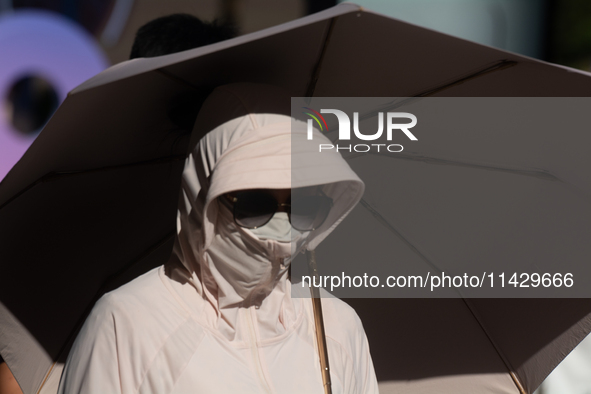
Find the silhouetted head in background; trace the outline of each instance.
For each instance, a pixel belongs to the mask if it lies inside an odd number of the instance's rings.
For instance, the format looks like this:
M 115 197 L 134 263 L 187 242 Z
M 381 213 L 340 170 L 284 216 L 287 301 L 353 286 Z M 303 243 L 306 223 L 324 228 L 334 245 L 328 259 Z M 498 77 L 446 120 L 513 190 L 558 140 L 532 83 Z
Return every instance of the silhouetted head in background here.
M 138 29 L 131 51 L 130 59 L 163 56 L 219 42 L 237 36 L 236 30 L 232 26 L 221 24 L 216 21 L 210 22 L 204 22 L 192 15 L 186 14 L 173 14 L 152 20 Z M 211 88 L 202 88 L 204 89 L 183 93 L 171 101 L 168 113 L 170 119 L 177 127 L 181 133 L 190 133 L 199 110 L 204 100 L 211 93 Z
M 130 59 L 145 57 L 155 57 L 174 53 L 207 45 L 235 37 L 237 32 L 233 27 L 227 25 L 221 24 L 216 21 L 210 22 L 204 22 L 192 15 L 186 14 L 174 14 L 155 19 L 147 23 L 138 29 L 131 51 Z

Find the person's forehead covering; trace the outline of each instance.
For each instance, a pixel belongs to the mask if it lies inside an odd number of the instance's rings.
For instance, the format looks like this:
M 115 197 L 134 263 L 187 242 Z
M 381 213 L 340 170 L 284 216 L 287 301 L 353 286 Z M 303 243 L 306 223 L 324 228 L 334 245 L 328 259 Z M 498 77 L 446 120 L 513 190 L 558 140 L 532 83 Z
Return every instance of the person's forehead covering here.
M 318 243 L 345 216 L 360 199 L 364 188 L 363 184 L 338 152 L 318 152 L 318 143 L 331 143 L 316 129 L 313 142 L 307 139 L 307 127 L 305 123 L 291 120 L 290 94 L 276 87 L 256 84 L 242 83 L 222 86 L 215 89 L 202 106 L 194 127 L 192 141 L 200 140 L 192 151 L 196 166 L 203 166 L 201 185 L 207 187 L 204 212 L 207 220 L 215 224 L 215 213 L 207 210 L 212 200 L 225 193 L 237 190 L 270 188 L 275 189 L 297 188 L 322 185 L 326 194 L 334 200 L 335 204 L 323 226 L 315 231 L 316 235 L 327 232 L 318 237 Z

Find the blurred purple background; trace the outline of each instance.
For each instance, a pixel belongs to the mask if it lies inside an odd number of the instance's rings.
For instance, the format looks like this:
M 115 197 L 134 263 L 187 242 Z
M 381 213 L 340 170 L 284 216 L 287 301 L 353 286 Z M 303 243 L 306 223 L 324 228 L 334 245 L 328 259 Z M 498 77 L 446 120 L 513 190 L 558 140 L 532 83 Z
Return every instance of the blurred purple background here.
M 285 22 L 336 5 L 338 0 L 202 0 L 168 0 L 164 2 L 148 0 L 0 0 L 0 143 L 0 181 L 26 150 L 69 90 L 110 65 L 125 61 L 128 57 L 136 30 L 145 23 L 160 16 L 181 12 L 195 15 L 205 20 L 221 19 L 234 25 L 241 35 Z M 591 69 L 591 1 L 582 0 L 358 0 L 357 3 L 372 10 L 419 25 L 477 42 L 533 57 L 586 70 Z
M 1 180 L 27 149 L 57 106 L 71 89 L 108 66 L 108 61 L 102 50 L 90 34 L 77 24 L 58 14 L 45 11 L 29 10 L 0 15 L 0 51 L 2 58 L 0 65 L 0 95 L 4 102 L 0 109 L 0 178 Z

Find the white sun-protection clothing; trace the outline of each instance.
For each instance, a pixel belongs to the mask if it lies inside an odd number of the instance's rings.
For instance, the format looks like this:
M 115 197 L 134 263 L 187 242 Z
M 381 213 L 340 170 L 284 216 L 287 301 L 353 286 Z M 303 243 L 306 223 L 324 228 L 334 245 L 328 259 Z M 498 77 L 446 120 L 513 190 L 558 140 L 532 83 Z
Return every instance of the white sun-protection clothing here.
M 291 281 L 287 274 L 292 252 L 304 246 L 312 250 L 328 235 L 361 198 L 364 185 L 337 152 L 317 153 L 318 142 L 329 142 L 318 131 L 314 136 L 314 145 L 306 139 L 306 125 L 298 122 L 292 131 L 291 117 L 266 109 L 280 102 L 289 112 L 289 96 L 270 87 L 250 84 L 235 84 L 217 88 L 204 103 L 195 126 L 194 135 L 204 135 L 187 159 L 183 176 L 178 218 L 178 234 L 171 260 L 162 267 L 153 270 L 103 297 L 98 301 L 73 345 L 61 380 L 59 392 L 63 394 L 88 393 L 106 394 L 125 393 L 324 393 L 317 348 L 311 299 L 291 297 Z M 230 210 L 216 198 L 230 191 L 260 188 L 297 188 L 324 184 L 323 191 L 335 201 L 323 226 L 311 232 L 298 233 L 293 242 L 282 242 L 237 226 Z M 354 310 L 338 299 L 324 298 L 322 302 L 331 371 L 333 393 L 377 393 L 377 383 L 366 337 L 361 323 Z

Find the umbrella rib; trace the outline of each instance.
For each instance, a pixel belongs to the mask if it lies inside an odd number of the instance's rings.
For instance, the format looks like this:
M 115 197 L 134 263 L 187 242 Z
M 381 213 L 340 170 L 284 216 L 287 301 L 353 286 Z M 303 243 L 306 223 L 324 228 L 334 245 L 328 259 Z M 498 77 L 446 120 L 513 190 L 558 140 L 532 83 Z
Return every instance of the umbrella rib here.
M 506 367 L 512 379 L 520 394 L 527 394 L 523 386 L 519 380 L 510 363 L 501 350 L 496 344 L 481 321 L 477 313 L 471 306 L 468 298 L 462 297 L 464 303 L 480 327 L 499 356 Z
M 443 272 L 434 263 L 411 242 L 397 229 L 378 211 L 373 207 L 363 198 L 360 201 L 361 205 L 371 213 L 377 221 L 385 227 L 408 246 L 411 250 L 430 266 L 439 273 Z
M 582 189 L 562 179 L 550 172 L 542 169 L 534 169 L 511 167 L 480 163 L 471 161 L 464 161 L 410 154 L 386 155 L 380 155 L 375 152 L 365 152 L 363 153 L 351 154 L 346 156 L 347 160 L 361 157 L 366 154 L 376 155 L 387 158 L 422 162 L 427 164 L 442 165 L 447 165 L 499 172 L 503 172 L 517 175 L 530 177 L 546 181 L 560 182 L 576 193 L 588 200 L 589 194 Z
M 165 163 L 171 163 L 176 161 L 186 159 L 185 155 L 177 155 L 173 156 L 138 162 L 121 165 L 109 166 L 101 167 L 87 170 L 77 171 L 50 172 L 29 185 L 0 206 L 0 211 L 6 207 L 13 201 L 33 188 L 41 183 L 50 182 L 67 178 L 94 173 L 104 172 L 126 168 L 130 168 L 147 165 L 155 165 Z
M 335 18 L 331 18 L 327 33 L 322 48 L 318 61 L 315 65 L 311 80 L 308 86 L 306 93 L 306 97 L 312 97 L 314 93 L 316 85 L 318 81 L 322 65 L 325 57 L 326 51 L 332 35 L 336 21 L 337 17 L 333 17 Z
M 533 177 L 550 181 L 563 181 L 548 171 L 540 169 L 532 169 L 512 167 L 480 163 L 474 161 L 464 160 L 453 160 L 444 158 L 440 158 L 415 154 L 381 155 L 375 152 L 366 152 L 370 154 L 381 156 L 393 159 L 397 159 L 422 162 L 428 164 L 445 165 L 449 165 L 473 168 L 487 170 L 502 172 L 506 172 L 518 175 Z M 360 157 L 363 154 L 347 155 L 347 159 Z
M 405 237 L 392 225 L 375 209 L 365 200 L 361 199 L 360 204 L 369 211 L 379 223 L 385 226 L 389 231 L 393 233 L 407 245 L 412 251 L 418 255 L 429 265 L 439 273 L 443 272 L 432 262 L 414 245 Z M 459 289 L 455 289 L 474 318 L 505 365 L 514 383 L 521 394 L 527 394 L 507 359 L 493 340 L 479 318 L 477 314 L 470 305 L 468 299 L 462 295 L 462 293 Z
M 505 59 L 482 69 L 460 78 L 436 87 L 432 88 L 390 105 L 386 105 L 378 110 L 366 113 L 360 116 L 359 120 L 362 121 L 373 117 L 377 115 L 377 111 L 382 111 L 386 112 L 409 104 L 447 89 L 466 82 L 473 79 L 478 78 L 490 73 L 503 70 L 517 65 L 519 62 Z
M 484 68 L 459 79 L 450 82 L 428 90 L 424 91 L 413 96 L 413 98 L 420 97 L 426 97 L 463 83 L 468 81 L 485 75 L 494 72 L 503 70 L 517 65 L 519 63 L 512 60 L 504 59 L 490 66 Z
M 369 204 L 363 197 L 360 201 L 361 205 L 369 211 L 374 217 L 377 221 L 385 227 L 404 243 L 410 250 L 416 254 L 439 274 L 444 272 L 424 254 L 420 250 L 420 249 L 411 242 L 398 230 L 377 210 Z M 457 293 L 459 297 L 463 299 L 465 298 L 460 288 L 452 288 L 453 292 Z
M 359 115 L 359 120 L 362 121 L 377 116 L 378 112 L 382 111 L 386 112 L 412 103 L 423 98 L 437 93 L 447 89 L 493 72 L 501 71 L 511 67 L 516 66 L 518 62 L 506 59 L 500 61 L 462 77 L 460 77 L 449 82 L 413 95 L 395 103 L 390 103 L 383 106 L 378 109 L 369 111 L 363 114 Z M 331 131 L 335 129 L 330 122 L 331 126 Z M 331 140 L 334 142 L 339 138 L 335 138 Z M 311 97 L 310 91 L 308 95 L 308 97 Z

